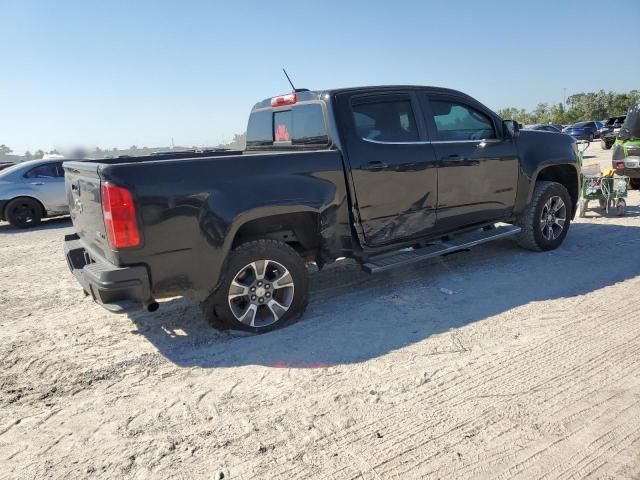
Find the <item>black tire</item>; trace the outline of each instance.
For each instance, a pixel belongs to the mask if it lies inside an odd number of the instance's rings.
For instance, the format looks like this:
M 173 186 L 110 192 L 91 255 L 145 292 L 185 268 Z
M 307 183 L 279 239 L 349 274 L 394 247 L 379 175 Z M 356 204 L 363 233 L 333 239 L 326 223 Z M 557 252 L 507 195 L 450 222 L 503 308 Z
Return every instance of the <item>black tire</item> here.
M 12 226 L 23 229 L 34 227 L 40 224 L 43 214 L 43 208 L 41 204 L 33 198 L 21 197 L 12 200 L 7 205 L 5 211 L 5 217 Z
M 607 150 L 611 149 L 612 145 L 608 143 L 604 140 L 601 140 L 601 147 L 603 150 Z
M 210 325 L 220 330 L 231 329 L 263 333 L 290 325 L 298 321 L 307 308 L 309 294 L 307 269 L 304 260 L 295 250 L 285 243 L 273 240 L 261 239 L 242 244 L 230 253 L 220 286 L 208 299 L 201 303 L 201 308 Z M 252 326 L 241 322 L 233 312 L 230 304 L 236 301 L 228 299 L 232 282 L 249 264 L 267 259 L 272 264 L 279 264 L 289 272 L 292 282 L 290 306 L 281 317 L 269 324 Z M 276 284 L 273 283 L 273 301 L 276 297 Z M 267 306 L 261 304 L 258 308 L 261 313 Z
M 640 190 L 640 179 L 636 178 L 637 179 L 630 179 L 630 184 L 631 188 L 635 189 Z
M 534 251 L 545 251 L 552 250 L 560 246 L 565 238 L 570 226 L 571 219 L 573 215 L 571 198 L 568 192 L 564 186 L 558 183 L 549 181 L 541 181 L 536 182 L 532 198 L 524 213 L 517 219 L 517 223 L 523 230 L 517 237 L 518 244 L 523 248 Z M 556 237 L 548 240 L 543 234 L 544 227 L 541 223 L 541 219 L 546 203 L 554 197 L 559 197 L 564 202 L 564 225 L 562 229 Z

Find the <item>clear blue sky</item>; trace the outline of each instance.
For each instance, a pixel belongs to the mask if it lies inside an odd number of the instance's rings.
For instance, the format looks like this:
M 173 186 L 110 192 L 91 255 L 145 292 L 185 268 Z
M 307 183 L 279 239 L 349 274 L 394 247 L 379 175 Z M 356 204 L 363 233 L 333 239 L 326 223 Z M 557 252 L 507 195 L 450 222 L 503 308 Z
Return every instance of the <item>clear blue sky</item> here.
M 540 101 L 561 102 L 564 87 L 569 94 L 600 89 L 622 91 L 640 88 L 640 0 L 518 1 L 306 1 L 94 0 L 0 0 L 0 56 L 3 66 L 0 78 L 0 141 L 19 151 L 78 145 L 112 147 L 168 145 L 173 136 L 177 145 L 213 145 L 245 129 L 247 114 L 256 100 L 289 91 L 279 68 L 286 66 L 298 87 L 316 88 L 397 83 L 445 86 L 466 91 L 494 109 L 509 106 L 530 108 Z M 625 54 L 621 44 L 636 47 Z

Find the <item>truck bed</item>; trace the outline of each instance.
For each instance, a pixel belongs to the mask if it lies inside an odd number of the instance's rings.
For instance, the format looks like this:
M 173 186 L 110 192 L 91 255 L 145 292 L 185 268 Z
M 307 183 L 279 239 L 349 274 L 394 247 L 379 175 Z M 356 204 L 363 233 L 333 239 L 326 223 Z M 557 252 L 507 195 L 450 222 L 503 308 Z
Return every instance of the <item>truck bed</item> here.
M 90 258 L 119 267 L 144 264 L 148 268 L 154 294 L 158 297 L 175 292 L 197 291 L 199 297 L 211 290 L 211 279 L 217 279 L 222 260 L 232 245 L 234 232 L 245 223 L 266 214 L 297 212 L 308 212 L 318 216 L 330 211 L 335 220 L 328 241 L 341 246 L 340 235 L 350 236 L 346 188 L 342 159 L 337 149 L 272 153 L 217 152 L 205 156 L 175 157 L 167 155 L 116 158 L 79 162 L 64 162 L 66 191 L 76 232 Z M 118 250 L 112 249 L 107 239 L 101 203 L 101 186 L 105 181 L 129 190 L 135 205 L 141 241 L 139 246 Z

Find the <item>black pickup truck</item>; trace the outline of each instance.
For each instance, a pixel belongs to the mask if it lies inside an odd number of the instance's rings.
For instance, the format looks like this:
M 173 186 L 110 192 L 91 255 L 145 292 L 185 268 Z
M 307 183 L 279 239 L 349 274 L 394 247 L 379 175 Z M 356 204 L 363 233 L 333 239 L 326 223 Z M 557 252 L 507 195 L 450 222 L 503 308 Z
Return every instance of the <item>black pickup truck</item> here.
M 580 165 L 574 140 L 569 136 L 539 131 L 520 131 L 516 122 L 504 120 L 470 96 L 450 89 L 414 86 L 384 86 L 317 91 L 299 90 L 256 103 L 248 121 L 246 150 L 197 153 L 173 159 L 170 154 L 65 163 L 67 195 L 76 233 L 65 237 L 65 251 L 69 266 L 86 293 L 104 307 L 116 313 L 158 309 L 158 297 L 187 296 L 199 301 L 208 320 L 215 326 L 263 332 L 292 323 L 302 315 L 308 302 L 307 262 L 315 262 L 319 268 L 340 257 L 351 257 L 372 273 L 464 249 L 497 238 L 512 236 L 526 249 L 541 251 L 557 248 L 565 238 L 578 201 Z

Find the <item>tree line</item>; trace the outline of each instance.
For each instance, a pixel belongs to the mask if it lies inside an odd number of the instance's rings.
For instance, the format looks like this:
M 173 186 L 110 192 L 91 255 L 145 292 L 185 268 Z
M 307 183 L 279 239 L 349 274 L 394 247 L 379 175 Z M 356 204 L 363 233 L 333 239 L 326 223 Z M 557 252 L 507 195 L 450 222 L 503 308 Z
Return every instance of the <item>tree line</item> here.
M 49 154 L 58 154 L 59 152 L 55 149 L 47 152 L 42 150 L 38 150 L 34 153 L 27 151 L 21 156 L 13 155 L 13 150 L 5 144 L 0 144 L 0 159 L 13 159 L 14 157 L 18 157 L 20 161 L 24 161 L 43 158 L 44 155 Z
M 512 107 L 500 109 L 496 112 L 502 119 L 512 119 L 524 124 L 571 124 L 579 121 L 600 120 L 625 114 L 630 106 L 640 102 L 640 90 L 633 90 L 623 93 L 601 91 L 580 93 L 569 96 L 564 103 L 551 104 L 547 103 L 539 103 L 532 111 Z

